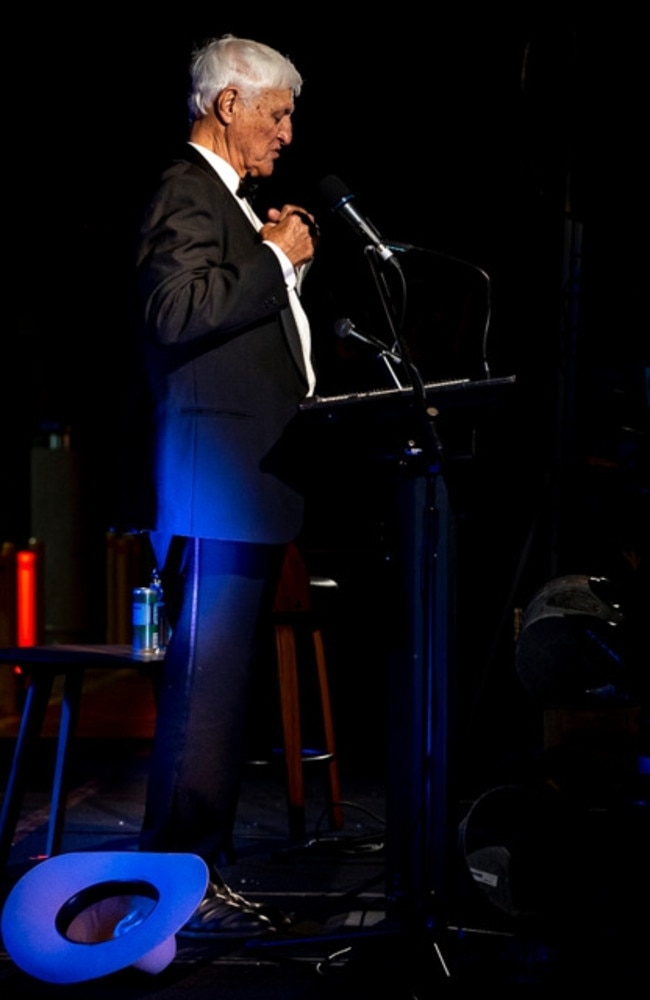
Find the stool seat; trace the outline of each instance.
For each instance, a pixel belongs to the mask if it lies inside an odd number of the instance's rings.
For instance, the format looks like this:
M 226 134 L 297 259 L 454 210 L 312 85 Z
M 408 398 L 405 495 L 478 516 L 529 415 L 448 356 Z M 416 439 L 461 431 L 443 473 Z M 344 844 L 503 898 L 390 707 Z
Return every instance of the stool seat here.
M 131 646 L 127 644 L 80 644 L 53 644 L 18 647 L 0 647 L 0 663 L 18 665 L 28 670 L 34 666 L 47 666 L 56 667 L 59 673 L 62 666 L 66 668 L 108 666 L 140 666 L 149 661 L 132 652 Z

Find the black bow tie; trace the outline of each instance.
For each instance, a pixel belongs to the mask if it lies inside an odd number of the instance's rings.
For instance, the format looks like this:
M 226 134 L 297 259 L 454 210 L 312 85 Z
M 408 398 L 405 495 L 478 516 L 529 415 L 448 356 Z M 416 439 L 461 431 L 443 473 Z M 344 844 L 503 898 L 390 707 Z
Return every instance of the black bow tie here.
M 246 173 L 244 177 L 241 180 L 237 192 L 238 197 L 245 199 L 250 199 L 256 192 L 258 185 L 253 179 L 250 173 Z

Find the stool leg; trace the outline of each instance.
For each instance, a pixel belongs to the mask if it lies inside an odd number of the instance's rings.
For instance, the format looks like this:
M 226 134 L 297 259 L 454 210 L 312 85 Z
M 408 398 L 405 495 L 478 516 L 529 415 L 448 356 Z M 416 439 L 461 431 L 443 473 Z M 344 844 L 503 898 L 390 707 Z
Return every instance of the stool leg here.
M 42 670 L 37 678 L 33 676 L 29 678 L 19 729 L 4 797 L 0 822 L 0 867 L 5 868 L 8 861 L 24 795 L 26 754 L 34 740 L 41 732 L 54 681 L 55 671 Z
M 297 660 L 295 636 L 293 626 L 282 623 L 275 624 L 275 633 L 282 722 L 286 768 L 290 836 L 297 841 L 305 838 L 305 803 L 304 780 L 302 765 L 302 738 L 301 734 Z
M 46 848 L 46 857 L 60 853 L 63 832 L 67 794 L 66 775 L 66 766 L 70 740 L 75 730 L 79 711 L 83 680 L 83 669 L 70 669 L 66 672 L 57 743 L 57 747 Z
M 329 796 L 329 819 L 331 828 L 336 830 L 343 828 L 343 813 L 340 805 L 341 797 L 333 722 L 326 661 L 323 639 L 320 629 L 314 629 L 312 633 L 320 694 L 325 747 L 330 759 L 327 763 Z

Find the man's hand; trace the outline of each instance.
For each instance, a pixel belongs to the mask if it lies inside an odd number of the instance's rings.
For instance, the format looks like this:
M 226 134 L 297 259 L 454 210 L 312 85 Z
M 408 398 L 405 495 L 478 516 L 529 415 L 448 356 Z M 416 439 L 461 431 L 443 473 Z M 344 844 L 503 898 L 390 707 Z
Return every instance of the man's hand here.
M 268 212 L 268 221 L 261 229 L 262 238 L 278 245 L 296 267 L 307 262 L 313 258 L 318 240 L 319 231 L 313 216 L 304 209 L 295 205 L 286 205 L 280 210 L 271 208 Z

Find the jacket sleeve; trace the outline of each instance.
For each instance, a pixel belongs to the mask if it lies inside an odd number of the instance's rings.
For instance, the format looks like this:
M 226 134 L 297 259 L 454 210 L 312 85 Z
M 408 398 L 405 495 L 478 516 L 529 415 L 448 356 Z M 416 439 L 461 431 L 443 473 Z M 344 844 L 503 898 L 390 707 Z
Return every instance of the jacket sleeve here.
M 141 318 L 148 340 L 160 347 L 182 344 L 195 350 L 209 350 L 220 342 L 268 320 L 288 305 L 288 296 L 281 268 L 274 253 L 263 245 L 258 235 L 221 181 L 192 164 L 179 161 L 166 172 L 145 216 L 139 235 L 136 264 L 136 291 Z

